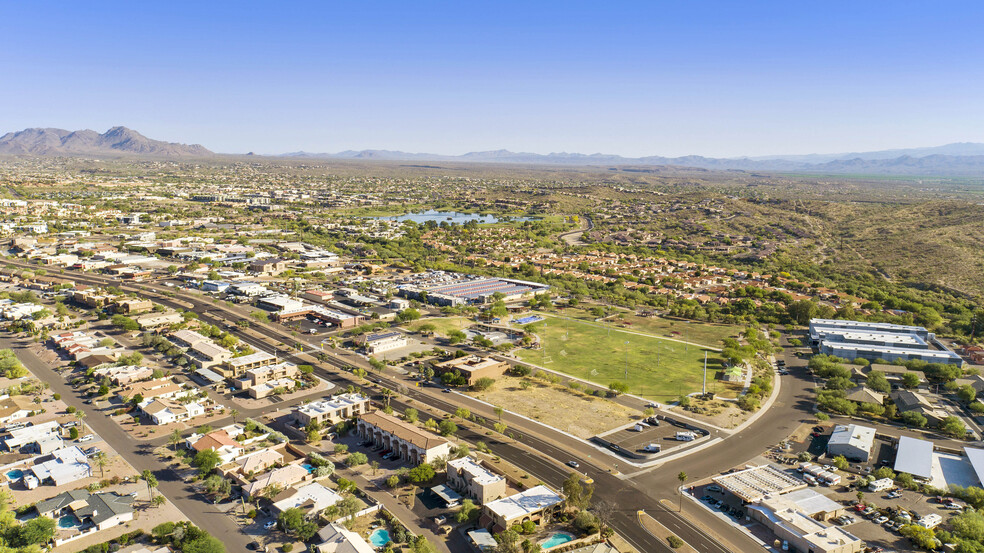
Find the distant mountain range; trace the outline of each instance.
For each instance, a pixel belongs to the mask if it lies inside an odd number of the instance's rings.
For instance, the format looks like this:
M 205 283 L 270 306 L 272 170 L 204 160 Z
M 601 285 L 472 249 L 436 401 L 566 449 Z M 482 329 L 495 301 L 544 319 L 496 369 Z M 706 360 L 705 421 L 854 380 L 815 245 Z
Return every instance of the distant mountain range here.
M 321 153 L 297 152 L 283 154 L 282 157 L 395 161 L 465 162 L 581 166 L 671 166 L 718 170 L 769 171 L 801 171 L 823 173 L 856 173 L 984 176 L 984 143 L 955 143 L 934 147 L 834 154 L 788 155 L 731 158 L 713 158 L 694 155 L 679 157 L 650 156 L 634 158 L 605 154 L 554 153 L 541 154 L 503 150 L 472 152 L 456 156 L 383 150 L 344 151 L 337 153 Z
M 0 137 L 0 154 L 17 155 L 116 155 L 125 154 L 168 157 L 210 156 L 214 153 L 200 145 L 190 145 L 160 141 L 147 138 L 138 132 L 122 126 L 116 126 L 101 134 L 91 130 L 70 131 L 56 128 L 31 128 L 16 132 L 10 132 Z
M 387 161 L 500 163 L 532 165 L 579 166 L 596 166 L 618 168 L 665 166 L 717 170 L 788 172 L 965 176 L 984 176 L 984 143 L 962 142 L 933 147 L 830 154 L 786 155 L 730 158 L 715 158 L 696 155 L 677 157 L 650 156 L 634 158 L 608 154 L 553 153 L 541 154 L 500 150 L 471 152 L 461 155 L 448 155 L 382 150 L 345 151 L 336 153 L 293 152 L 274 157 Z M 68 156 L 73 155 L 120 155 L 162 157 L 204 157 L 217 155 L 199 144 L 191 145 L 154 140 L 124 126 L 116 126 L 101 134 L 91 130 L 70 131 L 54 128 L 30 128 L 0 136 L 0 155 Z

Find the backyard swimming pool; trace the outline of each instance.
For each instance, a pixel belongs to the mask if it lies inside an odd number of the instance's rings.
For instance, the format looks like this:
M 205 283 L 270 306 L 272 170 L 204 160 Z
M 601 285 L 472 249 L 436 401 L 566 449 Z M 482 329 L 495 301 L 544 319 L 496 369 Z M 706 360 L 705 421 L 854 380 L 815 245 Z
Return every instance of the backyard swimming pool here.
M 391 541 L 388 530 L 382 528 L 378 528 L 371 533 L 369 537 L 369 541 L 372 546 L 377 547 L 383 547 Z
M 547 540 L 540 543 L 543 550 L 545 550 L 562 545 L 571 541 L 575 538 L 572 535 L 564 532 L 553 533 Z
M 63 529 L 67 529 L 76 527 L 81 524 L 80 520 L 73 514 L 69 515 L 65 515 L 58 519 L 58 527 Z
M 17 480 L 23 476 L 23 471 L 18 469 L 13 470 L 9 471 L 5 474 L 9 480 Z

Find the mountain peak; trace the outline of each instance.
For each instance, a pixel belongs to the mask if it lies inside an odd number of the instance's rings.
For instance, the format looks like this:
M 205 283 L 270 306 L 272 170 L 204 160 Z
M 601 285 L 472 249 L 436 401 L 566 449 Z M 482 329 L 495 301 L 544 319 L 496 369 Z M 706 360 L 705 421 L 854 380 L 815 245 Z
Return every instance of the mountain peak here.
M 134 154 L 169 157 L 212 156 L 212 152 L 200 145 L 191 145 L 161 141 L 150 139 L 135 130 L 122 126 L 115 126 L 101 134 L 89 129 L 73 131 L 55 128 L 30 128 L 15 132 L 9 132 L 0 137 L 0 154 L 27 155 L 107 155 Z

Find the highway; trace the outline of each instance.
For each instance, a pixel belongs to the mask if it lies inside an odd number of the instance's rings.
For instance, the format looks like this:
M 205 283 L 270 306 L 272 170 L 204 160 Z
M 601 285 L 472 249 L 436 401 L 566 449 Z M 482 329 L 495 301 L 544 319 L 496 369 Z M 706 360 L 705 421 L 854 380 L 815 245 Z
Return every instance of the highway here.
M 515 439 L 492 440 L 471 423 L 459 432 L 458 436 L 470 442 L 484 441 L 502 458 L 526 470 L 549 485 L 558 488 L 570 472 L 563 464 L 571 460 L 577 460 L 595 482 L 595 499 L 615 506 L 610 522 L 613 528 L 641 552 L 672 551 L 669 547 L 649 534 L 638 522 L 637 511 L 642 509 L 699 551 L 713 553 L 750 551 L 762 547 L 733 527 L 701 509 L 684 509 L 683 516 L 675 511 L 678 498 L 677 474 L 683 470 L 694 480 L 713 475 L 744 463 L 785 438 L 812 413 L 813 403 L 812 385 L 802 361 L 787 353 L 785 357 L 791 374 L 784 377 L 779 397 L 769 411 L 740 433 L 725 437 L 710 453 L 695 454 L 637 474 L 624 475 L 608 472 L 609 465 L 618 461 L 583 442 L 524 419 L 506 414 L 503 420 L 520 435 Z M 126 459 L 139 469 L 149 468 L 158 474 L 162 492 L 192 518 L 194 522 L 212 533 L 244 544 L 249 541 L 227 515 L 208 516 L 208 504 L 191 498 L 189 492 L 168 468 L 147 460 L 155 457 L 137 445 L 109 419 L 105 423 L 117 430 L 104 435 L 117 450 L 135 449 Z M 72 274 L 76 281 L 98 285 L 111 285 L 152 296 L 155 301 L 167 306 L 194 310 L 204 322 L 223 325 L 244 318 L 241 313 L 217 303 L 206 303 L 190 293 L 145 283 L 121 285 L 120 281 L 96 275 Z M 489 427 L 496 417 L 490 408 L 459 395 L 442 394 L 434 388 L 417 388 L 392 376 L 371 374 L 371 379 L 393 390 L 406 389 L 415 409 L 422 404 L 450 414 L 462 404 L 486 419 Z M 290 348 L 280 347 L 278 354 L 296 363 L 313 365 L 319 375 L 342 386 L 365 384 L 348 373 L 333 369 L 357 366 L 369 369 L 368 363 L 355 355 L 342 358 L 329 350 L 327 360 L 330 370 L 309 353 L 295 353 Z M 235 326 L 227 329 L 246 343 L 269 350 L 272 346 L 263 337 L 291 345 L 302 340 L 272 325 L 253 322 L 247 331 Z M 391 403 L 397 410 L 409 406 L 397 396 Z M 665 507 L 660 499 L 666 499 L 674 508 Z M 93 424 L 93 428 L 102 435 L 104 431 Z

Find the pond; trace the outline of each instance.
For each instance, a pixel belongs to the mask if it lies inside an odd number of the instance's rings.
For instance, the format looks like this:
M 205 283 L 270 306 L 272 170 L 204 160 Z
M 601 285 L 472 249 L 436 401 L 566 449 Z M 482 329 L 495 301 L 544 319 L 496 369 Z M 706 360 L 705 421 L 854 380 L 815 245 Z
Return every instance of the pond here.
M 412 221 L 418 223 L 424 223 L 427 221 L 443 222 L 461 224 L 474 220 L 479 223 L 489 224 L 498 222 L 501 220 L 492 214 L 465 213 L 453 211 L 447 211 L 427 210 L 416 213 L 408 213 L 403 215 L 397 216 L 376 217 L 376 219 L 382 220 L 399 221 Z M 528 217 L 510 217 L 511 220 L 518 221 L 529 221 L 535 219 Z
M 378 548 L 383 547 L 391 541 L 388 530 L 382 528 L 378 528 L 369 535 L 369 541 L 371 545 Z
M 552 534 L 547 540 L 540 543 L 541 548 L 545 550 L 562 545 L 571 541 L 575 538 L 572 535 L 565 532 L 560 532 Z

